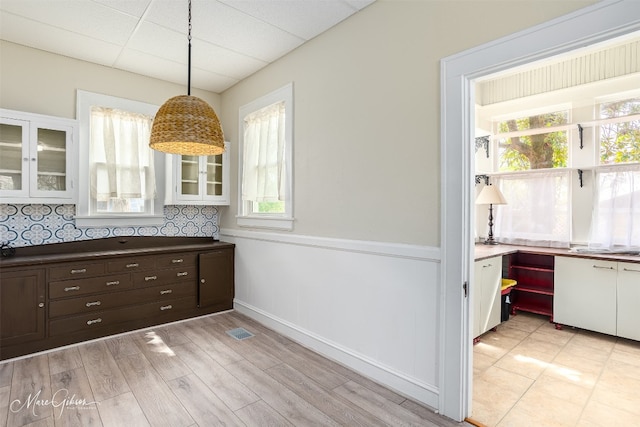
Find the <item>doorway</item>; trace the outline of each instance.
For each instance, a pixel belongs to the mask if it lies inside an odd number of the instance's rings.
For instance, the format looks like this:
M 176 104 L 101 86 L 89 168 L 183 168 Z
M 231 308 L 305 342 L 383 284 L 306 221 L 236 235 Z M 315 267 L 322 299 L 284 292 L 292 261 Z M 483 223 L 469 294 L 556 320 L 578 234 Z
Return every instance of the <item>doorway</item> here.
M 468 298 L 466 294 L 473 258 L 473 235 L 474 213 L 471 205 L 474 178 L 473 149 L 470 142 L 474 137 L 474 80 L 492 74 L 571 51 L 584 46 L 602 42 L 640 30 L 640 3 L 632 0 L 600 3 L 519 33 L 441 60 L 441 145 L 442 159 L 441 234 L 442 238 L 441 289 L 442 294 L 440 366 L 440 413 L 461 421 L 470 414 L 472 386 L 472 353 Z

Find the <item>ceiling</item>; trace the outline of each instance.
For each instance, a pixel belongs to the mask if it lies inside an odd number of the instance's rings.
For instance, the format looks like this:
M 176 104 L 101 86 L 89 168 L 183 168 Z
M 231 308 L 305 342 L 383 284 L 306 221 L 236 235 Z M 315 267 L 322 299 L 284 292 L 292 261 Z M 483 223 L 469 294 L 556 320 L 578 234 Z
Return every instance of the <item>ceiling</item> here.
M 180 84 L 187 85 L 188 41 L 188 0 L 0 0 L 0 39 L 86 61 Z M 376 0 L 192 0 L 192 59 L 191 86 L 218 93 L 223 91 L 370 4 Z

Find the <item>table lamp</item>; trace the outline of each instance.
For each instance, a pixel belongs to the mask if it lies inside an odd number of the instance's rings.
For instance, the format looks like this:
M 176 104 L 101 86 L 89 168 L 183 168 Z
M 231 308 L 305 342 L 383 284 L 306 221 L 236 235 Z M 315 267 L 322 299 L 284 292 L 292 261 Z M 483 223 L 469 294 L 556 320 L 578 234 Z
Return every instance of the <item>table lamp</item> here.
M 492 185 L 485 185 L 478 196 L 475 203 L 479 205 L 489 204 L 489 229 L 488 236 L 483 244 L 492 245 L 498 244 L 498 242 L 494 240 L 493 233 L 493 205 L 498 205 L 507 204 L 507 202 L 503 195 L 498 188 Z

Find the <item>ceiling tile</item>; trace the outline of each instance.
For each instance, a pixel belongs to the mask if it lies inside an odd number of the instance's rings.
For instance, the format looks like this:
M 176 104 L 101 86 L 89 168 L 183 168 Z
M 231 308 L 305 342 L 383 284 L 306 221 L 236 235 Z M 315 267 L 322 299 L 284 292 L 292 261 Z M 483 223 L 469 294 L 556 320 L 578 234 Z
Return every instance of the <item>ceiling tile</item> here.
M 124 70 L 175 83 L 180 85 L 184 85 L 186 94 L 188 69 L 186 65 L 140 52 L 130 49 L 125 49 L 117 62 L 117 67 Z M 192 66 L 191 75 L 192 73 L 191 84 L 192 88 L 199 88 L 205 90 L 216 92 L 220 92 L 237 82 L 237 80 L 229 77 L 202 70 Z
M 177 83 L 184 83 L 187 59 L 188 0 L 0 0 L 0 39 L 99 64 L 111 66 L 144 75 Z M 372 2 L 371 0 L 192 0 L 192 50 L 193 86 L 208 90 L 222 91 L 284 55 Z
M 325 0 L 321 2 L 311 2 L 307 0 L 272 0 L 266 2 L 239 0 L 219 0 L 225 4 L 258 19 L 304 39 L 308 40 L 338 23 L 355 12 L 356 8 L 341 0 Z
M 40 23 L 20 17 L 13 16 L 9 18 L 6 14 L 0 14 L 0 36 L 4 40 L 71 57 L 98 64 L 110 66 L 114 63 L 121 49 L 119 46 Z
M 152 0 L 92 0 L 106 6 L 136 17 L 139 18 L 143 16 L 144 12 L 148 7 Z
M 2 10 L 17 15 L 27 17 L 32 20 L 86 36 L 116 44 L 124 45 L 138 22 L 136 18 L 92 1 L 80 0 L 63 0 L 53 1 L 31 0 L 2 0 L 1 4 Z

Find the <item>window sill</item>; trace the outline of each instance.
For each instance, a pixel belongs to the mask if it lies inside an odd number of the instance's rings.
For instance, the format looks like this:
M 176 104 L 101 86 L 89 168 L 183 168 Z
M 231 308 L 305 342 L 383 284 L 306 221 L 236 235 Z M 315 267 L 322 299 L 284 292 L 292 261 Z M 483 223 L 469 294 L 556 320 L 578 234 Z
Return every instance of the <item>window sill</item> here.
M 260 228 L 280 230 L 291 231 L 293 228 L 294 219 L 287 217 L 268 217 L 246 216 L 236 216 L 238 226 L 243 227 Z
M 134 216 L 130 215 L 122 215 L 114 216 L 102 215 L 100 216 L 75 216 L 76 228 L 94 228 L 117 227 L 128 227 L 151 226 L 160 226 L 164 224 L 164 215 L 138 215 Z

